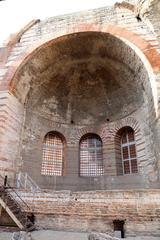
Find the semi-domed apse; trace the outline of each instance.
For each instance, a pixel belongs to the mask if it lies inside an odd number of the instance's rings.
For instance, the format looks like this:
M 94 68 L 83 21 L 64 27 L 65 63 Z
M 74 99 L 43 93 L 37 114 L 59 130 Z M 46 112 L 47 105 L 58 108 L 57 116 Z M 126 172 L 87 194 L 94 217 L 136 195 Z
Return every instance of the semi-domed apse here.
M 136 116 L 140 111 L 147 115 L 151 111 L 155 115 L 156 109 L 150 106 L 150 101 L 154 102 L 152 85 L 147 67 L 133 47 L 129 45 L 124 41 L 108 33 L 96 32 L 79 32 L 54 39 L 42 45 L 34 51 L 29 57 L 24 60 L 16 72 L 11 82 L 11 86 L 18 101 L 25 107 L 24 111 L 25 115 L 23 129 L 22 147 L 20 153 L 23 160 L 21 167 L 24 171 L 29 171 L 32 176 L 38 179 L 38 183 L 43 186 L 58 189 L 80 189 L 105 188 L 113 175 L 113 188 L 117 188 L 118 175 L 119 171 L 116 158 L 116 147 L 111 155 L 107 150 L 107 146 L 111 143 L 107 136 L 103 136 L 104 129 L 111 128 L 120 121 L 128 121 L 126 118 Z M 102 139 L 103 147 L 102 151 L 103 157 L 103 176 L 97 176 L 98 167 L 93 167 L 93 173 L 89 174 L 90 182 L 86 186 L 87 179 L 80 176 L 80 153 L 79 146 L 81 137 L 83 137 L 83 132 L 86 134 L 98 134 Z M 45 135 L 50 132 L 59 132 L 65 140 L 64 146 L 65 152 L 61 153 L 57 152 L 57 156 L 52 153 L 42 151 Z M 137 163 L 137 155 L 136 157 L 136 170 L 136 177 L 132 172 L 131 162 L 127 165 L 130 169 L 131 176 L 133 185 L 144 184 L 141 173 L 141 164 Z M 124 127 L 132 127 L 136 135 L 139 130 L 138 124 L 125 123 Z M 44 168 L 58 169 L 58 165 L 64 169 L 55 171 L 61 172 L 62 176 L 58 176 L 49 170 L 46 170 L 46 175 Z M 89 150 L 85 154 L 88 162 L 93 160 L 92 152 L 90 155 Z M 54 136 L 48 141 L 55 142 L 56 136 Z M 89 162 L 84 168 L 92 168 Z M 58 163 L 58 155 L 62 162 Z M 127 182 L 128 174 L 124 174 Z M 52 165 L 55 157 L 57 162 Z M 122 174 L 125 172 L 122 165 Z M 35 172 L 35 168 L 40 170 Z M 97 181 L 93 186 L 93 181 Z M 113 136 L 113 142 L 116 142 Z M 72 181 L 74 175 L 75 181 Z M 43 165 L 43 172 L 41 169 Z
M 160 27 L 159 0 L 127 0 L 116 3 L 113 7 L 107 7 L 32 21 L 0 48 L 0 173 L 1 185 L 0 203 L 2 210 L 0 214 L 1 224 L 10 223 L 12 218 L 20 229 L 29 231 L 35 228 L 51 229 L 63 231 L 90 232 L 90 231 L 107 232 L 122 238 L 147 236 L 151 238 L 160 236 L 159 220 L 160 197 L 160 106 Z
M 26 101 L 25 97 L 27 96 L 27 101 L 30 107 L 41 116 L 58 121 L 62 123 L 70 124 L 71 121 L 79 125 L 88 124 L 105 123 L 108 118 L 112 121 L 125 117 L 139 108 L 144 103 L 143 90 L 143 78 L 138 74 L 142 71 L 143 65 L 139 66 L 140 60 L 135 58 L 133 51 L 126 46 L 123 42 L 108 34 L 89 32 L 74 34 L 61 38 L 36 52 L 33 56 L 31 60 L 26 63 L 17 74 L 16 79 L 18 83 L 16 87 L 16 94 L 22 102 Z M 129 55 L 130 59 L 124 59 Z

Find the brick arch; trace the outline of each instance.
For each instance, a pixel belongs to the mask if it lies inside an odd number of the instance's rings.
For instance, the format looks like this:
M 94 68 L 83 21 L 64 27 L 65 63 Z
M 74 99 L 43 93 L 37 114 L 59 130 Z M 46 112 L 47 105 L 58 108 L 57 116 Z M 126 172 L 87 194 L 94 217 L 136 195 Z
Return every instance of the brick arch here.
M 62 141 L 65 145 L 67 141 L 66 142 L 66 138 L 62 132 L 63 131 L 55 130 L 51 130 L 47 132 L 45 133 L 47 134 L 43 135 L 43 141 L 47 136 L 47 135 L 51 133 L 52 134 L 56 135 L 60 138 L 61 138 Z
M 133 117 L 129 117 L 127 118 L 126 118 L 118 122 L 109 132 L 109 137 L 111 141 L 115 141 L 114 140 L 118 131 L 122 128 L 128 126 L 132 128 L 134 131 L 136 136 L 137 134 L 141 136 L 141 133 L 138 121 L 134 118 Z
M 75 26 L 66 32 L 60 32 L 56 33 L 56 37 L 55 35 L 50 35 L 49 37 L 45 37 L 42 39 L 38 41 L 33 45 L 27 49 L 19 56 L 17 58 L 9 67 L 7 72 L 4 78 L 4 85 L 8 87 L 11 92 L 13 92 L 13 80 L 15 75 L 21 67 L 23 65 L 40 49 L 52 44 L 56 41 L 62 39 L 66 35 L 75 33 L 92 31 L 108 33 L 119 39 L 124 39 L 128 41 L 127 43 L 130 47 L 129 43 L 130 43 L 136 46 L 144 55 L 150 64 L 152 68 L 155 73 L 160 70 L 160 55 L 158 51 L 158 49 L 154 48 L 153 47 L 150 42 L 143 39 L 142 36 L 136 33 L 132 32 L 125 28 L 121 27 L 117 25 L 109 24 L 104 28 L 101 28 L 100 25 L 90 24 L 83 24 Z
M 101 139 L 103 143 L 103 138 L 101 137 L 103 137 L 101 133 L 102 132 L 98 130 L 100 129 L 95 129 L 95 127 L 93 126 L 88 126 L 86 127 L 85 127 L 77 131 L 74 136 L 74 140 L 78 145 L 80 142 L 80 141 L 83 137 L 84 136 L 91 133 L 91 134 L 95 134 L 99 136 Z
M 69 141 L 69 140 L 65 131 L 65 129 L 61 123 L 59 123 L 53 122 L 55 123 L 48 123 L 46 128 L 45 129 L 41 129 L 40 134 L 40 140 L 42 144 L 43 140 L 48 133 L 51 132 L 59 133 L 59 135 L 61 135 L 64 141 L 65 145 L 67 145 Z
M 52 133 L 58 135 L 63 141 L 65 145 L 67 142 L 66 136 L 64 135 L 63 130 L 58 128 L 57 126 L 56 128 L 54 128 L 44 132 L 43 133 L 41 137 L 42 140 L 44 140 L 47 135 L 47 134 Z
M 152 108 L 154 108 L 157 116 L 158 114 L 158 97 L 157 90 L 155 82 L 156 75 L 160 70 L 160 55 L 158 52 L 158 50 L 151 45 L 149 41 L 144 40 L 140 35 L 130 31 L 117 25 L 109 24 L 105 28 L 101 29 L 100 25 L 90 24 L 82 24 L 73 27 L 73 28 L 68 30 L 67 33 L 61 32 L 56 33 L 56 37 L 52 35 L 46 38 L 46 37 L 38 41 L 32 46 L 28 48 L 10 65 L 1 85 L 1 90 L 8 90 L 14 94 L 15 89 L 15 85 L 14 80 L 18 72 L 25 63 L 30 59 L 41 49 L 52 44 L 57 41 L 59 41 L 65 37 L 66 35 L 75 33 L 92 31 L 97 32 L 101 32 L 108 33 L 117 38 L 122 40 L 127 45 L 134 50 L 144 64 L 145 67 L 148 73 L 149 78 L 152 91 L 152 95 L 154 99 Z
M 109 24 L 103 28 L 99 25 L 89 24 L 82 24 L 80 25 L 72 26 L 67 29 L 63 29 L 49 36 L 37 41 L 34 45 L 28 48 L 15 60 L 14 60 L 12 64 L 7 67 L 8 69 L 6 74 L 1 82 L 0 91 L 8 90 L 12 93 L 10 96 L 14 95 L 14 88 L 15 86 L 13 81 L 16 74 L 27 61 L 32 58 L 34 54 L 42 48 L 44 48 L 48 45 L 52 44 L 56 41 L 61 39 L 68 34 L 91 31 L 109 33 L 115 37 L 124 41 L 128 46 L 139 50 L 135 53 L 141 58 L 145 66 L 150 66 L 149 68 L 147 67 L 145 68 L 148 70 L 148 74 L 150 78 L 150 84 L 152 81 L 154 86 L 155 84 L 154 79 L 156 75 L 160 69 L 160 56 L 156 47 L 154 48 L 152 44 L 148 41 L 144 40 L 141 35 L 132 32 L 128 30 L 117 25 Z M 21 126 L 23 119 L 20 118 L 18 127 L 19 131 L 17 133 L 17 129 L 14 133 L 18 140 L 19 139 L 19 134 Z M 23 106 L 19 106 L 21 104 L 17 100 L 13 100 L 18 102 L 16 103 L 21 109 L 23 113 Z M 2 125 L 6 127 L 7 123 L 6 122 Z M 156 100 L 154 104 L 157 104 Z M 100 136 L 102 135 L 97 132 Z M 152 117 L 154 115 L 151 113 Z M 18 146 L 18 141 L 16 139 Z M 12 107 L 15 109 L 15 106 Z M 14 168 L 12 167 L 11 171 Z M 142 57 L 143 54 L 143 59 Z M 102 138 L 103 140 L 103 135 Z

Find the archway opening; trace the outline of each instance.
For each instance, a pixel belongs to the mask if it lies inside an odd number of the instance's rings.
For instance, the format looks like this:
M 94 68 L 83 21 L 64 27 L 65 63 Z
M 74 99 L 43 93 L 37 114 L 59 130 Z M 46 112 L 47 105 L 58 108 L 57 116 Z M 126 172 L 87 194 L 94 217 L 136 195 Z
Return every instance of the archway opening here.
M 79 189 L 106 188 L 107 178 L 113 176 L 113 173 L 106 175 L 106 168 L 104 168 L 104 176 L 95 181 L 91 178 L 90 183 L 86 183 L 84 179 L 79 179 L 79 167 L 78 144 L 80 139 L 74 140 L 77 132 L 86 128 L 90 131 L 95 133 L 100 132 L 108 123 L 111 126 L 115 123 L 132 115 L 142 122 L 142 115 L 146 114 L 149 118 L 151 103 L 153 99 L 152 90 L 149 84 L 149 77 L 146 69 L 143 63 L 134 50 L 121 40 L 107 33 L 93 32 L 83 32 L 65 36 L 46 44 L 35 51 L 30 59 L 23 63 L 15 75 L 12 83 L 14 87 L 14 92 L 16 97 L 24 108 L 24 115 L 22 143 L 20 156 L 23 160 L 22 169 L 30 173 L 42 187 L 52 187 L 56 189 Z M 41 165 L 43 136 L 49 131 L 60 131 L 65 137 L 68 143 L 67 147 L 66 166 L 66 176 L 53 176 L 42 176 L 40 169 Z M 114 164 L 116 160 L 111 156 L 112 160 L 111 167 L 114 173 Z M 104 166 L 107 154 L 104 146 Z
M 125 234 L 124 227 L 125 221 L 123 220 L 114 220 L 113 222 L 114 228 L 114 232 L 115 236 L 121 238 L 125 238 Z

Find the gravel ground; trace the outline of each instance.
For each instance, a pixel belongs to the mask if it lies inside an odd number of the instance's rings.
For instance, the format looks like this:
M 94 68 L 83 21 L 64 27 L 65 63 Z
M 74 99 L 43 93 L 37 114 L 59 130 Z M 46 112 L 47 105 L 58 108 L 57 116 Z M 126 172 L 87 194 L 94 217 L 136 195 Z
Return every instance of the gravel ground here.
M 32 237 L 33 240 L 87 240 L 88 238 L 88 233 L 69 232 L 56 231 L 48 230 L 37 230 L 39 231 L 34 231 L 31 233 Z M 145 237 L 136 237 L 124 238 L 127 240 L 160 240 L 160 237 L 152 237 L 146 236 L 148 237 L 143 236 Z M 6 232 L 2 231 L 4 232 L 0 232 L 0 240 L 11 240 L 12 233 L 10 232 Z
M 8 232 L 0 232 L 0 240 L 10 240 L 12 235 L 12 233 Z

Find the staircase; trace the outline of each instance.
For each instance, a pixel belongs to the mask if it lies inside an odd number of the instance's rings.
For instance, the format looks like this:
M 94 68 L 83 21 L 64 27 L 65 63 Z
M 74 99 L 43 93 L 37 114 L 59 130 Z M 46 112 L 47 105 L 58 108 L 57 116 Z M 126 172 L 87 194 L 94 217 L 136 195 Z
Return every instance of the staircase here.
M 16 191 L 7 184 L 5 186 L 1 185 L 0 188 L 0 204 L 6 211 L 12 219 L 17 225 L 20 229 L 26 231 L 30 231 L 34 229 L 35 227 L 35 226 L 32 220 L 34 219 L 34 214 L 33 216 L 32 211 L 30 208 L 21 198 Z M 29 216 L 28 214 L 29 213 L 32 214 Z M 26 212 L 26 211 L 28 212 L 27 214 Z

